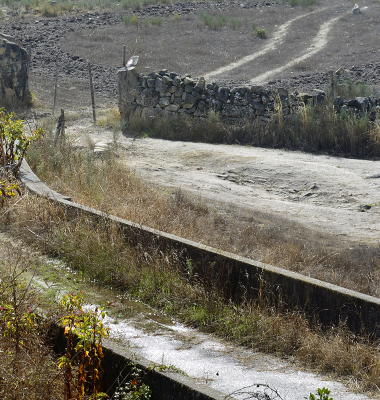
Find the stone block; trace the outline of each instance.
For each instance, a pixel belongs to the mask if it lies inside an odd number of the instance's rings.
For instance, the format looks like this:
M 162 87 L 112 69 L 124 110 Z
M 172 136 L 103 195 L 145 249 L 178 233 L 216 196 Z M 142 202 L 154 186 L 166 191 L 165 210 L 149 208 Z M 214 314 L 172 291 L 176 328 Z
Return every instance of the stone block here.
M 144 107 L 155 107 L 158 103 L 160 99 L 158 93 L 152 88 L 148 88 L 143 90 L 143 91 L 136 99 L 137 104 L 138 104 Z
M 172 112 L 176 112 L 179 108 L 180 107 L 176 104 L 172 104 L 168 105 L 165 109 L 168 111 Z
M 225 103 L 229 100 L 230 94 L 230 89 L 225 87 L 221 87 L 216 91 L 215 98 Z
M 7 35 L 0 34 L 0 63 L 1 67 L 0 74 L 0 106 L 3 105 L 12 104 L 15 102 L 25 103 L 29 99 L 28 78 L 28 56 L 27 52 L 20 42 L 13 38 Z

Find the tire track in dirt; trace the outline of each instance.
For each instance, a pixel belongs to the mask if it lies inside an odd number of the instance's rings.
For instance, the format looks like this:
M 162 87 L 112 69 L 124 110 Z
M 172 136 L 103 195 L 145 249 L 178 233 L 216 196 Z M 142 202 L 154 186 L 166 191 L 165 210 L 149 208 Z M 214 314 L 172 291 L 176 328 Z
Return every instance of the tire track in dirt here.
M 312 14 L 324 11 L 327 8 L 323 8 L 323 9 L 310 12 L 296 17 L 292 19 L 281 25 L 279 29 L 269 41 L 264 48 L 259 51 L 244 57 L 227 65 L 210 72 L 204 75 L 204 79 L 209 79 L 226 72 L 228 72 L 241 66 L 252 61 L 261 56 L 269 52 L 277 49 L 279 45 L 281 45 L 284 39 L 288 32 L 289 28 L 292 24 L 298 20 L 311 15 Z
M 341 19 L 345 14 L 334 18 L 322 24 L 320 29 L 317 35 L 310 46 L 303 55 L 296 58 L 282 66 L 268 71 L 262 74 L 257 76 L 250 81 L 251 84 L 260 84 L 267 83 L 270 77 L 272 77 L 295 65 L 296 64 L 309 58 L 323 49 L 327 45 L 328 41 L 328 35 L 334 23 Z

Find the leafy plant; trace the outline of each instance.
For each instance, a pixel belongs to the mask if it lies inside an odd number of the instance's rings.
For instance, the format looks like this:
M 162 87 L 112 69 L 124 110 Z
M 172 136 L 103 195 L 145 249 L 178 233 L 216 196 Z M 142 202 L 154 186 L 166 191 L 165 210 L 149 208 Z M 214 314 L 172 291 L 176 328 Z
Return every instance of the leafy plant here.
M 68 400 L 72 398 L 73 390 L 73 374 L 74 360 L 77 365 L 77 380 L 76 387 L 78 394 L 78 400 L 84 399 L 85 394 L 89 394 L 93 399 L 98 398 L 101 394 L 101 359 L 103 358 L 102 345 L 102 339 L 107 337 L 109 332 L 104 326 L 102 320 L 105 316 L 104 310 L 97 308 L 93 311 L 85 312 L 82 307 L 84 298 L 83 293 L 75 294 L 72 293 L 65 296 L 61 299 L 61 305 L 65 312 L 64 316 L 60 318 L 60 322 L 65 328 L 64 332 L 67 339 L 66 353 L 58 359 L 58 367 L 64 370 L 65 389 L 66 399 Z M 75 340 L 78 336 L 78 340 L 75 346 Z
M 35 265 L 34 258 L 30 259 L 30 253 L 26 256 L 19 243 L 15 244 L 1 241 L 0 276 L 0 353 L 1 357 L 0 370 L 1 381 L 0 386 L 0 398 L 8 400 L 26 398 L 30 399 L 43 398 L 55 398 L 54 394 L 61 392 L 61 382 L 56 381 L 56 369 L 51 367 L 54 365 L 53 354 L 46 345 L 51 320 L 49 316 L 51 310 L 49 306 L 45 308 L 45 318 L 38 317 L 35 312 L 40 294 L 32 286 L 32 281 L 30 273 L 35 271 Z
M 11 171 L 16 177 L 21 166 L 22 161 L 31 143 L 36 140 L 42 138 L 44 132 L 42 128 L 37 129 L 28 137 L 24 132 L 23 125 L 23 121 L 15 119 L 15 115 L 13 113 L 7 114 L 3 108 L 0 108 L 0 169 Z
M 19 278 L 20 272 L 16 270 L 12 270 L 4 279 L 0 288 L 0 329 L 1 335 L 6 341 L 8 338 L 8 354 L 14 354 L 14 363 L 13 367 L 16 371 L 17 358 L 24 344 L 23 337 L 27 336 L 29 331 L 35 327 L 35 315 L 32 311 L 32 307 L 29 303 L 31 292 L 29 292 L 29 285 L 23 280 Z
M 18 182 L 13 180 L 15 179 L 10 175 L 8 174 L 7 173 L 6 178 L 0 179 L 0 208 L 4 206 L 4 204 L 5 200 L 14 196 L 18 193 L 21 196 L 20 186 Z
M 266 30 L 263 28 L 255 28 L 254 33 L 257 36 L 262 39 L 266 37 Z
M 132 365 L 132 380 L 124 385 L 121 385 L 116 391 L 112 399 L 115 400 L 150 400 L 151 396 L 151 390 L 148 385 L 147 385 L 142 382 L 142 370 L 137 367 L 136 365 Z
M 319 396 L 320 397 L 316 397 L 315 394 L 310 393 L 309 398 L 305 397 L 305 399 L 310 400 L 332 400 L 334 399 L 329 397 L 330 392 L 331 391 L 326 388 L 325 387 L 321 389 L 319 387 L 317 391 L 317 396 Z

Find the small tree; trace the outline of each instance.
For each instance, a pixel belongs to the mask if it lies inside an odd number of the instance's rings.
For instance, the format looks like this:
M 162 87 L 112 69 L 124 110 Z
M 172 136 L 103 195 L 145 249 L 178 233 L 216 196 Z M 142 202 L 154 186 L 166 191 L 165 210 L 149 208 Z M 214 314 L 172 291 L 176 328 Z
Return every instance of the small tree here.
M 6 199 L 16 195 L 16 193 L 20 194 L 20 186 L 16 179 L 23 160 L 31 142 L 43 137 L 43 132 L 42 128 L 38 128 L 29 136 L 24 133 L 23 125 L 23 121 L 16 119 L 13 113 L 7 114 L 4 108 L 0 108 L 0 207 L 2 207 Z
M 75 365 L 77 368 L 77 400 L 83 400 L 86 394 L 92 399 L 101 398 L 103 395 L 101 391 L 102 382 L 101 377 L 101 359 L 103 358 L 102 345 L 102 339 L 107 337 L 109 333 L 109 329 L 104 327 L 102 320 L 106 317 L 103 310 L 97 307 L 94 311 L 89 311 L 85 312 L 82 307 L 84 298 L 82 293 L 76 294 L 71 293 L 60 299 L 64 314 L 59 321 L 65 328 L 65 334 L 67 341 L 66 352 L 58 361 L 59 368 L 63 369 L 65 385 L 65 398 L 69 400 L 73 398 L 74 381 L 73 370 Z

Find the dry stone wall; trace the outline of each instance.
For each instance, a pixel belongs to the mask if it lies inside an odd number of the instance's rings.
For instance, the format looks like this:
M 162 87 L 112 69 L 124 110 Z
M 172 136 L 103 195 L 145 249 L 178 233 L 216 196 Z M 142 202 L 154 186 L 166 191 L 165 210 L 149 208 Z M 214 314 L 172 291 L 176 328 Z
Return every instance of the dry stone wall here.
M 21 43 L 12 37 L 0 33 L 0 106 L 13 105 L 21 102 L 22 103 L 28 100 L 29 93 L 28 88 L 28 56 L 27 51 L 23 48 Z
M 281 108 L 283 117 L 290 116 L 297 108 L 302 107 L 309 102 L 320 103 L 325 100 L 326 94 L 322 91 L 317 91 L 312 94 L 301 93 L 296 95 L 290 94 L 287 90 L 280 88 L 275 91 L 259 86 L 230 88 L 221 86 L 215 83 L 207 84 L 202 77 L 196 81 L 188 75 L 182 75 L 164 70 L 146 75 L 140 74 L 133 68 L 125 68 L 119 71 L 119 107 L 123 119 L 127 119 L 131 113 L 148 117 L 161 116 L 178 118 L 181 114 L 197 118 L 207 117 L 211 110 L 218 113 L 223 121 L 234 122 L 245 120 L 252 121 L 258 118 L 263 121 L 269 121 L 277 110 Z M 335 110 L 339 112 L 343 111 L 359 113 L 368 112 L 371 119 L 375 118 L 380 109 L 380 100 L 372 97 L 358 97 L 352 100 L 346 100 L 341 97 L 337 97 L 334 102 Z

